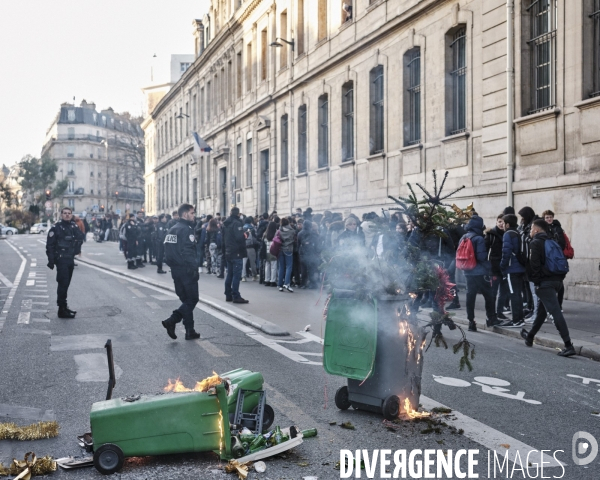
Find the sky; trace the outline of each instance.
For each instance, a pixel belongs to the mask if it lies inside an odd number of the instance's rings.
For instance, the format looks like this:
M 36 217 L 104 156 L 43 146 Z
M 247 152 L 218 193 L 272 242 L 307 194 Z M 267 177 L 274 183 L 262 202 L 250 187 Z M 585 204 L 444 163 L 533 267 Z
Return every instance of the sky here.
M 151 68 L 154 64 L 154 81 L 168 81 L 170 54 L 194 54 L 194 44 L 192 20 L 203 16 L 208 10 L 210 0 L 0 0 L 0 7 L 0 148 L 0 164 L 12 165 L 28 154 L 39 157 L 45 134 L 63 102 L 72 102 L 74 97 L 78 106 L 82 99 L 95 103 L 97 110 L 111 107 L 117 112 L 127 111 L 136 115 L 142 114 L 144 101 L 141 87 L 149 85 Z

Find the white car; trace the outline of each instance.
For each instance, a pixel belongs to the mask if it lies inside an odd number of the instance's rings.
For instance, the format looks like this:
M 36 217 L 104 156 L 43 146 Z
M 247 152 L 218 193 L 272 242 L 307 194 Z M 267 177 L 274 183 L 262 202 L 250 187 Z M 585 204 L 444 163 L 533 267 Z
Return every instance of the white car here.
M 32 234 L 38 233 L 39 234 L 46 234 L 49 228 L 47 223 L 38 223 L 36 224 L 35 224 L 31 227 L 30 232 Z
M 18 230 L 15 228 L 3 225 L 4 224 L 0 224 L 0 235 L 9 235 L 18 234 Z

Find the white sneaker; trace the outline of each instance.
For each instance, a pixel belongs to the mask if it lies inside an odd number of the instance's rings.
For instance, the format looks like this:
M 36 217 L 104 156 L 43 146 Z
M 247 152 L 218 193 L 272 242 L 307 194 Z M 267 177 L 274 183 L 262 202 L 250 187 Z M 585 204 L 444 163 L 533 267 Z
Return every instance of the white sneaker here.
M 523 321 L 525 322 L 523 323 L 529 324 L 533 324 L 534 322 L 534 318 L 532 317 Z
M 278 290 L 281 292 L 283 292 L 283 287 L 278 287 Z
M 203 267 L 199 267 L 199 273 L 203 273 Z
M 552 315 L 550 314 L 548 314 L 545 320 L 545 322 L 553 322 L 554 320 Z
M 293 289 L 288 285 L 284 285 L 283 288 L 285 288 L 288 292 L 293 293 Z
M 241 281 L 244 282 L 246 282 L 246 277 L 242 277 Z

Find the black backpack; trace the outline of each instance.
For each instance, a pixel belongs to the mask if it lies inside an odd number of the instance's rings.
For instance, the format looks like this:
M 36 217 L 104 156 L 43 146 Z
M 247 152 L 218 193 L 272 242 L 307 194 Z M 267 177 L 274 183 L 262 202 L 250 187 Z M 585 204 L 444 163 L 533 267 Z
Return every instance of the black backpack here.
M 518 249 L 517 253 L 515 255 L 518 261 L 522 266 L 526 266 L 528 261 L 529 255 L 529 241 L 527 241 L 527 237 L 525 236 L 524 232 L 519 232 L 511 230 L 506 233 L 511 234 L 511 237 L 517 236 L 519 242 Z

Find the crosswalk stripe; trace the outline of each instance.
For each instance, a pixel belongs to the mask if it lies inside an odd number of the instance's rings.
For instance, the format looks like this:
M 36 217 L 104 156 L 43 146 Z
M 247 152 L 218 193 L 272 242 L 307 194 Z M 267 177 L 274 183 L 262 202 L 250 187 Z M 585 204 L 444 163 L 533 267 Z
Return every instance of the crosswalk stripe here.
M 17 324 L 29 324 L 30 322 L 30 312 L 20 312 L 18 316 Z

